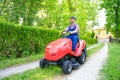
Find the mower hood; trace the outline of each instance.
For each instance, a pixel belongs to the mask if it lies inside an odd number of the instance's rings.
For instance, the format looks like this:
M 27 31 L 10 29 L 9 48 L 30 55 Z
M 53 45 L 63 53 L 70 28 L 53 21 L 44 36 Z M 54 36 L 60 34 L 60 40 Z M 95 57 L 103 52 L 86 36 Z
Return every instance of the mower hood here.
M 65 38 L 61 38 L 61 39 L 56 40 L 47 45 L 45 52 L 45 59 L 49 60 L 54 61 L 58 60 L 66 55 L 71 52 L 72 48 L 72 41 L 69 39 Z

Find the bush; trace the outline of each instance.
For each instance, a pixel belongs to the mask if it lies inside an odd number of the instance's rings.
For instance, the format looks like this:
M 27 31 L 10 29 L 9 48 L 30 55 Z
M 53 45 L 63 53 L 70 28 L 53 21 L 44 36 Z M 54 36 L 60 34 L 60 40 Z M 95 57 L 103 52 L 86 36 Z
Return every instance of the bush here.
M 17 25 L 12 23 L 0 22 L 0 56 L 3 57 L 5 56 L 10 57 L 21 57 L 31 55 L 33 53 L 39 53 L 44 50 L 46 45 L 52 41 L 56 39 L 61 37 L 60 33 L 58 31 L 49 29 L 37 28 L 32 27 L 28 26 L 23 26 Z M 96 43 L 97 41 L 97 40 L 90 38 L 84 37 L 80 37 L 85 40 L 86 40 L 87 43 Z
M 87 44 L 93 44 L 98 43 L 98 40 L 96 39 L 83 36 L 81 36 L 79 37 L 87 42 Z
M 35 53 L 39 53 L 41 50 L 42 52 L 45 47 L 45 45 L 54 40 L 60 37 L 60 36 L 59 32 L 58 32 L 54 30 L 50 30 L 38 28 L 34 28 L 29 26 L 21 26 L 10 23 L 2 22 L 0 22 L 0 49 L 1 54 L 0 54 L 1 56 L 14 57 L 20 57 L 25 56 L 29 54 Z

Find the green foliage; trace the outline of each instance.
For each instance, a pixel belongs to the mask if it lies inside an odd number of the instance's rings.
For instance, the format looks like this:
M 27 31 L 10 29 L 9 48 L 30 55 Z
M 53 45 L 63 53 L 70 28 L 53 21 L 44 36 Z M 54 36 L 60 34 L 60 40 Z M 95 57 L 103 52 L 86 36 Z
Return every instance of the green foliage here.
M 37 28 L 26 26 L 20 26 L 12 23 L 0 22 L 0 43 L 1 41 L 0 46 L 0 53 L 1 51 L 0 56 L 1 56 L 0 60 L 3 56 L 11 57 L 9 58 L 14 57 L 22 57 L 30 55 L 33 53 L 39 53 L 44 50 L 46 45 L 52 41 L 57 39 L 61 37 L 61 36 L 60 32 L 59 32 L 55 30 L 49 29 Z M 88 37 L 90 36 L 84 37 L 81 35 L 81 38 L 85 40 L 89 44 L 97 43 L 97 40 L 93 38 Z
M 19 57 L 27 55 L 34 53 L 38 53 L 44 49 L 46 44 L 47 44 L 52 41 L 60 37 L 60 36 L 59 32 L 58 32 L 54 30 L 50 30 L 38 28 L 32 28 L 28 26 L 21 26 L 10 23 L 9 24 L 4 22 L 0 22 L 0 43 L 1 41 L 0 46 L 0 51 L 2 56 L 4 56 L 4 55 L 8 57 Z
M 57 0 L 56 0 L 51 3 L 50 4 L 50 0 L 49 1 L 45 0 L 45 4 L 43 4 L 47 7 L 43 8 L 45 7 L 41 8 L 44 10 L 45 8 L 45 12 L 47 15 L 47 17 L 41 17 L 43 18 L 43 22 L 47 21 L 46 22 L 48 23 L 45 23 L 49 28 L 51 27 L 56 29 L 60 29 L 62 30 L 69 25 L 69 18 L 74 15 L 75 17 L 76 15 L 77 21 L 77 22 L 80 26 L 81 34 L 86 32 L 87 22 L 90 21 L 94 22 L 96 18 L 97 13 L 97 9 L 96 9 L 98 5 L 95 3 L 91 1 L 91 2 L 87 0 L 88 1 L 80 0 L 61 0 L 61 3 L 57 3 Z M 39 20 L 41 20 L 40 18 Z M 48 26 L 50 25 L 50 27 Z M 47 5 L 48 4 L 50 5 Z M 52 25 L 54 26 L 51 26 Z
M 101 7 L 104 8 L 105 8 L 106 12 L 107 20 L 106 18 L 107 22 L 106 25 L 107 29 L 111 31 L 115 36 L 116 38 L 116 42 L 118 42 L 118 40 L 120 33 L 119 34 L 120 28 L 120 0 L 103 0 L 102 4 L 101 2 Z
M 89 45 L 89 43 L 92 44 L 99 42 L 97 40 L 97 39 L 86 37 L 82 37 L 81 35 L 81 39 L 85 40 Z
M 0 10 L 0 15 L 7 21 L 17 23 L 15 24 L 20 24 L 18 23 L 22 22 L 22 24 L 32 26 L 34 21 L 36 17 L 36 13 L 37 15 L 39 8 L 40 10 L 41 4 L 43 1 L 41 0 L 1 0 L 0 4 L 1 8 L 0 7 L 1 12 Z M 20 20 L 23 19 L 22 21 Z
M 92 38 L 96 37 L 95 36 L 95 34 L 92 30 L 91 37 Z
M 84 36 L 80 34 L 80 39 L 86 40 L 85 41 L 89 44 L 93 44 L 98 43 L 98 40 L 96 39 L 91 37 L 91 33 L 86 33 Z
M 107 62 L 105 63 L 102 70 L 101 71 L 101 78 L 99 79 L 104 80 L 120 80 L 120 44 L 112 43 L 108 45 L 110 46 L 108 47 L 109 49 Z
M 4 80 L 17 80 L 15 79 L 20 80 L 53 80 L 54 76 L 59 75 L 60 75 L 62 71 L 61 70 L 58 66 L 49 66 L 49 68 L 46 68 L 43 70 L 39 68 L 34 69 L 29 71 L 24 72 L 21 74 L 17 74 L 12 76 L 11 78 L 11 76 L 1 79 Z
M 98 6 L 97 1 L 81 0 L 1 0 L 0 5 L 0 15 L 1 15 L 3 20 L 10 22 L 15 22 L 13 23 L 27 25 L 31 26 L 35 24 L 36 26 L 40 26 L 50 28 L 59 29 L 63 29 L 69 25 L 69 18 L 74 15 L 75 16 L 77 17 L 77 21 L 81 28 L 79 28 L 83 31 L 80 33 L 85 33 L 88 21 L 92 21 L 94 24 L 95 18 L 96 20 L 97 10 Z
M 44 53 L 43 55 L 44 52 L 43 51 L 38 54 L 34 53 L 33 55 L 30 55 L 26 57 L 16 58 L 10 58 L 3 57 L 1 58 L 0 56 L 0 69 L 4 69 L 12 66 L 16 66 L 27 63 L 32 62 L 38 60 L 43 57 Z
M 97 47 L 96 47 L 87 51 L 87 56 L 89 57 L 93 54 L 97 52 L 99 50 L 104 46 L 104 43 L 99 44 Z

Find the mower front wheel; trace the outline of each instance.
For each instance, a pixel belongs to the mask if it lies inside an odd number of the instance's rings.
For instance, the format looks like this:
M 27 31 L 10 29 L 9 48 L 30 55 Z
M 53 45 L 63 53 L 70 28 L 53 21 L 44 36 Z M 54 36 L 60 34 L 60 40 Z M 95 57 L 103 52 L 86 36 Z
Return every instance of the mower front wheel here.
M 42 69 L 48 66 L 49 64 L 47 62 L 46 63 L 44 58 L 42 58 L 39 63 L 40 68 Z
M 69 60 L 65 60 L 67 61 L 64 61 L 62 68 L 63 73 L 68 74 L 70 74 L 72 70 L 72 62 Z

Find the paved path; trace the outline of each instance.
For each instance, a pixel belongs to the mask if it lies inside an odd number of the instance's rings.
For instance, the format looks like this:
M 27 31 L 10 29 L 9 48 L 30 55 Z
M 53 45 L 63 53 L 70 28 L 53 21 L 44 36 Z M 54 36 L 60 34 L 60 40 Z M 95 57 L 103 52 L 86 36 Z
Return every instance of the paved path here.
M 19 73 L 29 70 L 39 67 L 39 61 L 36 61 L 29 63 L 17 66 L 10 67 L 3 70 L 0 70 L 0 79 L 5 77 L 11 75 L 18 73 Z M 87 49 L 87 50 L 90 49 L 91 49 L 99 45 L 99 44 L 92 46 Z
M 57 76 L 57 80 L 98 80 L 99 78 L 99 72 L 102 67 L 102 66 L 106 60 L 108 53 L 107 55 L 108 51 L 108 46 L 106 43 L 105 46 L 99 51 L 90 57 L 85 63 L 86 64 L 81 65 L 79 69 L 73 70 L 71 74 L 67 75 L 62 74 L 61 76 Z

